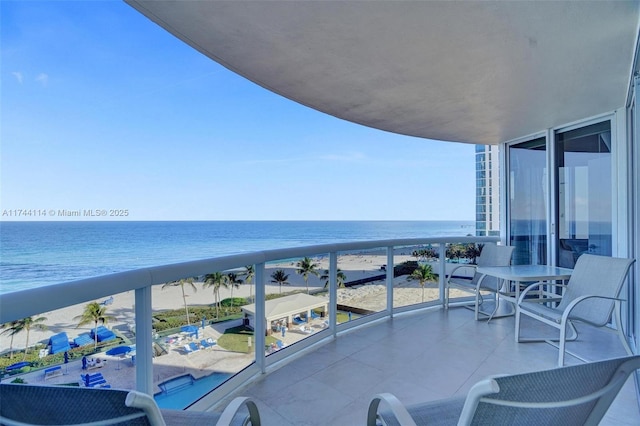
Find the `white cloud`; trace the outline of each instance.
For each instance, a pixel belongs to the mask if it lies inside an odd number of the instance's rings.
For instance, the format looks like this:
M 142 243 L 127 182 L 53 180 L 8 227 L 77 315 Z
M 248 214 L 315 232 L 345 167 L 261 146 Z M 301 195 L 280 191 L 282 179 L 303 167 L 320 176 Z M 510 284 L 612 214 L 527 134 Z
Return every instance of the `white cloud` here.
M 48 83 L 49 76 L 48 75 L 44 73 L 40 73 L 34 80 L 42 84 L 43 87 L 46 87 Z
M 16 79 L 18 83 L 22 84 L 23 80 L 23 76 L 21 72 L 13 71 L 12 74 Z

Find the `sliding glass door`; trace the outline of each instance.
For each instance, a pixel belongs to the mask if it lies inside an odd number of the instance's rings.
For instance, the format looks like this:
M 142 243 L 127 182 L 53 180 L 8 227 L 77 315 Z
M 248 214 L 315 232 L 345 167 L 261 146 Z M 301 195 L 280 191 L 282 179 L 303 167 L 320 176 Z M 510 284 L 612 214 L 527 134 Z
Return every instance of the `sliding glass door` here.
M 562 267 L 573 268 L 578 257 L 584 253 L 589 253 L 608 256 L 612 256 L 612 168 L 611 145 L 611 123 L 607 121 L 566 131 L 555 132 L 556 184 L 556 229 L 557 264 Z
M 546 138 L 542 137 L 533 140 L 508 146 L 508 180 L 507 184 L 508 192 L 507 208 L 509 244 L 515 247 L 512 259 L 512 264 L 547 264 L 547 234 L 548 186 Z

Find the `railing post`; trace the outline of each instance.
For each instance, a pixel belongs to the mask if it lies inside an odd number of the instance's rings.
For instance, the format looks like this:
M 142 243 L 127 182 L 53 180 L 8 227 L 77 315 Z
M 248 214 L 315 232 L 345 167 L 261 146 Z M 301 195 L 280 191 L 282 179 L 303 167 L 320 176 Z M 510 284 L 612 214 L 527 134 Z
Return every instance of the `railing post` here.
M 255 361 L 260 370 L 263 374 L 266 373 L 265 337 L 265 333 L 267 329 L 265 314 L 265 305 L 266 295 L 264 278 L 265 267 L 264 263 L 255 264 L 255 328 L 254 332 L 255 348 Z
M 445 299 L 445 293 L 446 271 L 446 243 L 441 243 L 439 246 L 439 257 L 440 261 L 439 266 L 439 296 L 440 302 L 444 307 Z
M 149 285 L 135 290 L 135 319 L 136 349 L 136 390 L 147 394 L 153 397 L 153 344 L 152 311 L 152 286 Z
M 337 252 L 330 252 L 329 255 L 329 313 L 328 311 L 329 319 L 329 325 L 331 333 L 335 339 L 337 335 L 337 266 Z
M 387 261 L 386 274 L 387 306 L 387 310 L 390 318 L 393 318 L 393 292 L 394 270 L 394 246 L 387 246 Z

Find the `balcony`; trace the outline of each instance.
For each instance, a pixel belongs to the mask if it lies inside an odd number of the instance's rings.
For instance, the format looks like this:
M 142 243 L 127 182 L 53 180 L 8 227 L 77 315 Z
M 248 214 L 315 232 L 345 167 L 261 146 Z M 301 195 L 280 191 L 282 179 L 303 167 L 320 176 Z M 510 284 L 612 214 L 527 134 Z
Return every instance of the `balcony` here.
M 364 422 L 368 400 L 378 392 L 392 392 L 407 404 L 465 393 L 474 383 L 491 374 L 507 374 L 553 368 L 557 360 L 557 349 L 545 343 L 515 343 L 514 338 L 514 321 L 512 317 L 476 322 L 472 312 L 462 307 L 465 299 L 458 299 L 458 306 L 441 310 L 442 278 L 434 290 L 436 297 L 419 298 L 408 304 L 399 302 L 393 296 L 402 291 L 393 277 L 393 266 L 406 258 L 410 248 L 429 245 L 439 251 L 439 259 L 445 258 L 446 247 L 452 243 L 489 242 L 497 240 L 491 237 L 452 237 L 351 243 L 268 251 L 160 267 L 58 285 L 53 288 L 28 290 L 2 295 L 1 323 L 88 302 L 134 293 L 136 363 L 127 358 L 109 360 L 106 366 L 99 369 L 113 387 L 136 388 L 155 395 L 167 378 L 190 374 L 197 378 L 215 372 L 227 372 L 235 375 L 214 389 L 185 403 L 189 410 L 206 410 L 225 404 L 232 396 L 247 395 L 256 398 L 265 424 L 356 424 Z M 339 269 L 355 275 L 348 267 L 348 256 L 364 256 L 374 259 L 364 274 L 383 274 L 383 306 L 345 320 L 331 313 L 338 311 L 338 288 L 330 284 L 326 297 L 330 314 L 310 327 L 316 329 L 310 334 L 301 332 L 299 326 L 291 326 L 287 334 L 285 347 L 272 353 L 256 349 L 266 347 L 268 336 L 256 332 L 250 351 L 211 362 L 217 355 L 205 348 L 193 354 L 181 353 L 179 344 L 170 355 L 153 357 L 152 348 L 157 342 L 167 340 L 153 332 L 152 313 L 160 308 L 152 296 L 152 287 L 181 278 L 237 269 L 249 264 L 256 265 L 255 281 L 266 285 L 255 286 L 255 330 L 271 327 L 264 319 L 267 289 L 277 292 L 270 282 L 270 270 L 279 265 L 290 265 L 306 255 L 317 258 L 327 265 L 330 282 L 335 284 Z M 589 360 L 623 356 L 624 351 L 614 333 L 582 327 L 581 341 L 568 344 L 568 349 Z M 605 424 L 639 424 L 640 418 L 634 381 L 630 379 L 605 418 Z M 42 369 L 22 376 L 30 383 L 54 384 L 76 379 L 82 371 L 79 360 L 61 366 L 66 374 L 48 380 Z M 437 261 L 433 269 L 442 277 L 446 274 L 447 263 Z M 580 363 L 577 358 L 568 355 L 566 364 Z M 211 333 L 218 326 L 207 326 L 203 333 Z M 529 330 L 537 325 L 525 323 L 522 330 Z M 221 327 L 239 324 L 240 319 Z

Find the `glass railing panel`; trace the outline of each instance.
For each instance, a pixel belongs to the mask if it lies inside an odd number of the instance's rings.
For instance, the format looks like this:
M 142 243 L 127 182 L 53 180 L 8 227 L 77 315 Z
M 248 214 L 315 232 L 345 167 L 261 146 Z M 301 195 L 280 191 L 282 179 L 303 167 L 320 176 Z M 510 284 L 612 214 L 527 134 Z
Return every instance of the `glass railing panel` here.
M 393 254 L 394 264 L 394 294 L 393 298 L 394 308 L 419 304 L 436 301 L 440 299 L 439 282 L 439 244 L 427 244 L 423 245 L 396 247 Z
M 10 382 L 49 385 L 63 384 L 77 386 L 85 386 L 89 383 L 92 387 L 107 386 L 129 389 L 135 389 L 135 374 L 126 374 L 133 371 L 135 348 L 133 291 L 108 296 L 100 299 L 18 319 L 4 324 L 0 332 L 0 374 L 5 382 Z M 86 380 L 87 373 L 93 377 L 91 382 Z
M 478 257 L 479 257 L 483 244 L 471 243 L 452 243 L 447 246 L 446 255 L 446 265 L 447 275 L 452 275 L 456 280 L 469 281 L 473 278 Z M 450 299 L 450 303 L 462 302 L 462 298 L 468 298 L 474 294 L 457 288 L 452 287 L 449 294 Z
M 385 247 L 380 249 L 366 250 L 338 253 L 338 280 L 336 322 L 339 324 L 355 320 L 387 309 L 387 296 L 386 281 L 387 257 Z
M 244 315 L 243 307 L 249 305 L 250 284 L 246 283 L 248 276 L 245 267 L 232 270 L 211 272 L 201 276 L 187 277 L 153 287 L 153 304 L 154 353 L 153 366 L 155 398 L 161 408 L 183 409 L 255 361 L 254 332 Z
M 270 262 L 265 265 L 265 288 L 266 298 L 265 305 L 266 327 L 266 339 L 265 343 L 267 356 L 318 333 L 327 330 L 329 325 L 328 318 L 329 307 L 328 280 L 329 258 L 328 254 L 318 254 L 316 255 L 286 259 Z

